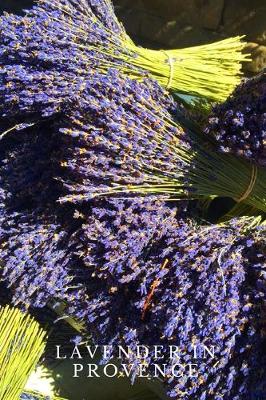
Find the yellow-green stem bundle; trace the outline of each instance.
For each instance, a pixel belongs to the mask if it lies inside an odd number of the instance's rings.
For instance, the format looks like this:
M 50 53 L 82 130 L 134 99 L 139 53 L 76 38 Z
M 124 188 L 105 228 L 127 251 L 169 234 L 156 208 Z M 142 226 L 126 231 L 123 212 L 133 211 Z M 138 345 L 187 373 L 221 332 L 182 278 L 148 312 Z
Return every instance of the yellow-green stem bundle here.
M 246 44 L 241 41 L 242 37 L 238 36 L 209 44 L 182 49 L 170 50 L 151 50 L 135 46 L 126 41 L 124 45 L 138 56 L 129 60 L 132 64 L 146 70 L 164 87 L 173 92 L 179 92 L 200 97 L 216 102 L 222 102 L 231 94 L 234 89 L 241 81 L 241 63 L 248 60 L 248 55 L 241 52 Z
M 34 369 L 44 350 L 46 333 L 33 318 L 17 309 L 7 306 L 0 309 L 0 400 L 17 400 L 21 394 L 29 376 Z

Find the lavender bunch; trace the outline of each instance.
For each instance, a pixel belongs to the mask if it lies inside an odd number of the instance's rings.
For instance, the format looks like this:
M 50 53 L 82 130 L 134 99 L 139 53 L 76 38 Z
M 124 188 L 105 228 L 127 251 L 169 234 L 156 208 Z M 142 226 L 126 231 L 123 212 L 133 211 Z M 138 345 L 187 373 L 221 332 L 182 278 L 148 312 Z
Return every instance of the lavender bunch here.
M 129 269 L 130 278 L 107 262 L 101 268 L 96 255 L 94 261 L 90 258 L 91 280 L 91 289 L 88 285 L 88 300 L 86 326 L 92 337 L 97 337 L 97 343 L 128 346 L 134 350 L 138 344 L 151 346 L 155 343 L 163 345 L 175 344 L 182 349 L 191 349 L 192 344 L 196 346 L 214 343 L 217 351 L 215 360 L 209 360 L 200 364 L 199 375 L 194 379 L 169 379 L 168 383 L 172 388 L 169 392 L 170 396 L 187 399 L 193 398 L 208 399 L 241 399 L 250 394 L 250 384 L 257 374 L 254 370 L 255 366 L 265 374 L 266 361 L 265 354 L 261 358 L 254 354 L 264 342 L 262 314 L 265 297 L 265 274 L 266 260 L 264 230 L 258 228 L 247 235 L 241 234 L 240 222 L 232 221 L 229 226 L 196 227 L 193 222 L 172 220 L 158 240 L 154 239 L 138 259 L 133 269 Z M 87 239 L 92 236 L 90 225 L 85 225 Z M 138 366 L 140 361 L 133 358 L 124 361 Z M 168 372 L 171 366 L 166 354 L 160 364 L 168 363 Z M 153 362 L 159 363 L 151 356 L 146 362 L 152 367 Z M 97 241 L 97 236 L 93 236 L 100 247 L 102 243 Z M 108 242 L 112 245 L 112 233 Z M 182 360 L 188 362 L 187 355 Z M 99 232 L 99 239 L 103 236 Z
M 114 195 L 123 196 L 133 192 L 143 195 L 152 194 L 172 196 L 177 199 L 216 196 L 232 197 L 238 201 L 244 201 L 261 210 L 265 210 L 265 170 L 257 167 L 255 172 L 250 164 L 235 157 L 216 153 L 214 147 L 202 137 L 200 133 L 195 133 L 175 122 L 171 113 L 172 107 L 171 99 L 165 96 L 162 102 L 160 96 L 161 90 L 154 81 L 146 80 L 141 84 L 121 75 L 116 71 L 110 70 L 108 75 L 95 74 L 79 99 L 76 107 L 72 106 L 58 131 L 66 137 L 68 151 L 62 154 L 61 166 L 66 169 L 65 177 L 62 181 L 67 194 L 59 199 L 63 203 L 76 203 L 88 201 L 96 196 L 105 195 Z
M 5 75 L 5 85 L 13 88 L 18 100 L 11 99 L 11 104 L 4 103 L 2 115 L 18 122 L 2 133 L 2 138 L 19 128 L 22 115 L 26 120 L 26 127 L 33 123 L 47 122 L 57 138 L 62 134 L 64 142 L 55 158 L 60 161 L 65 173 L 58 170 L 58 179 L 64 183 L 64 194 L 60 198 L 61 202 L 75 203 L 88 200 L 98 195 L 104 194 L 133 192 L 173 195 L 177 198 L 189 197 L 194 198 L 214 196 L 225 196 L 245 201 L 251 205 L 265 211 L 265 170 L 257 168 L 255 172 L 249 164 L 232 156 L 219 154 L 199 134 L 185 130 L 175 122 L 171 112 L 174 103 L 159 86 L 156 82 L 146 79 L 142 82 L 132 80 L 112 69 L 106 74 L 90 71 L 77 92 L 69 75 L 60 75 L 61 84 L 49 76 L 44 76 L 35 82 L 34 71 L 15 75 Z M 29 89 L 24 91 L 25 79 Z M 68 92 L 62 92 L 62 86 L 66 87 Z M 49 102 L 47 102 L 47 89 L 49 93 Z M 50 84 L 52 91 L 48 90 Z M 65 177 L 60 177 L 61 172 Z
M 58 68 L 74 72 L 77 76 L 86 75 L 86 69 L 93 67 L 102 72 L 106 72 L 110 67 L 117 68 L 137 80 L 142 80 L 144 75 L 152 76 L 164 87 L 173 91 L 191 94 L 205 98 L 210 101 L 221 101 L 226 99 L 240 80 L 241 61 L 246 61 L 247 56 L 241 53 L 244 46 L 239 37 L 226 39 L 216 43 L 181 50 L 157 51 L 142 48 L 135 45 L 116 18 L 111 1 L 107 0 L 84 0 L 80 1 L 72 0 L 38 0 L 37 5 L 27 11 L 25 17 L 15 17 L 11 15 L 6 15 L 1 18 L 1 59 L 8 65 L 13 65 L 13 61 L 22 66 L 26 64 L 43 66 L 48 71 L 53 64 Z
M 226 102 L 214 108 L 212 115 L 211 115 L 205 128 L 205 132 L 212 135 L 216 140 L 219 146 L 220 151 L 227 153 L 231 153 L 245 158 L 250 161 L 262 166 L 266 167 L 266 74 L 265 72 L 256 77 L 247 80 L 237 88 Z
M 173 217 L 167 219 L 167 228 L 159 233 L 155 231 L 154 236 L 139 253 L 138 249 L 133 264 L 121 256 L 116 263 L 116 251 L 118 244 L 113 236 L 118 216 L 103 233 L 102 227 L 111 214 L 108 209 L 101 209 L 98 232 L 89 220 L 88 224 L 84 223 L 77 234 L 81 239 L 82 246 L 79 251 L 79 258 L 83 258 L 87 276 L 86 285 L 87 298 L 81 307 L 76 301 L 67 307 L 68 313 L 81 319 L 95 343 L 128 346 L 134 351 L 138 344 L 152 346 L 156 343 L 164 346 L 177 345 L 187 355 L 183 355 L 182 362 L 188 362 L 188 353 L 192 345 L 197 346 L 215 344 L 216 354 L 215 359 L 203 360 L 199 367 L 199 375 L 194 379 L 168 379 L 169 396 L 187 399 L 196 397 L 202 399 L 217 399 L 221 398 L 239 400 L 251 395 L 250 386 L 257 376 L 261 382 L 266 366 L 266 356 L 257 350 L 266 342 L 263 334 L 264 324 L 262 319 L 265 300 L 265 270 L 266 264 L 265 227 L 253 228 L 248 234 L 243 234 L 243 224 L 249 222 L 233 220 L 228 226 L 197 227 L 193 221 L 178 220 Z M 136 359 L 133 352 L 132 356 L 122 362 L 134 364 L 133 377 L 142 360 Z M 163 352 L 163 359 L 158 362 L 169 371 L 171 367 L 167 354 Z M 151 372 L 153 362 L 158 363 L 152 355 L 144 361 L 148 364 L 146 372 Z M 124 241 L 120 250 L 124 251 Z M 121 231 L 126 226 L 122 224 Z

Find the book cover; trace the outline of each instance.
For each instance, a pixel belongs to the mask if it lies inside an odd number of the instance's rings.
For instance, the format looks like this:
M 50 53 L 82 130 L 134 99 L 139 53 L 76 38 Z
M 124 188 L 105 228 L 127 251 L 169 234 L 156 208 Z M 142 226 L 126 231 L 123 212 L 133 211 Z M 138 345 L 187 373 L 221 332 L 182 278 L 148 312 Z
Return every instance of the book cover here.
M 266 90 L 265 54 L 266 10 L 264 1 L 251 2 L 160 0 L 156 1 L 88 0 L 1 0 L 0 19 L 0 400 L 257 400 L 266 400 Z

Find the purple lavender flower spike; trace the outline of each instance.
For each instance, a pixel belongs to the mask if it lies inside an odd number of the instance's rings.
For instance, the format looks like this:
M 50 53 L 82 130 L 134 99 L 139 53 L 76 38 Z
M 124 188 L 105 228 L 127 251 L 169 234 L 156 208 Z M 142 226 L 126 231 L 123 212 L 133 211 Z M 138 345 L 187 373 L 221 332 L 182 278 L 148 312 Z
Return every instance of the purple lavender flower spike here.
M 239 86 L 224 104 L 216 106 L 205 128 L 205 132 L 214 136 L 222 152 L 231 153 L 245 158 L 262 166 L 266 166 L 266 71 L 254 78 L 246 80 L 243 84 Z

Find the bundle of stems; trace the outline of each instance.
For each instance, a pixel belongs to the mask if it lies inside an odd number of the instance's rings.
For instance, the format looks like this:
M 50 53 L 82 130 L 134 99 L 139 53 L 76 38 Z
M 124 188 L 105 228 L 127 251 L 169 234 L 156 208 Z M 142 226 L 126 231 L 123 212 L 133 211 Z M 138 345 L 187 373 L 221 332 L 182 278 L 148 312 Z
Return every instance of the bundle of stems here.
M 249 61 L 249 55 L 242 52 L 246 42 L 241 40 L 244 36 L 236 36 L 212 43 L 188 48 L 171 50 L 153 50 L 140 47 L 134 43 L 116 17 L 110 0 L 101 0 L 98 7 L 90 0 L 83 0 L 79 3 L 75 0 L 37 0 L 39 10 L 43 11 L 46 17 L 44 21 L 38 20 L 39 28 L 42 32 L 43 39 L 68 47 L 75 45 L 77 57 L 79 51 L 85 67 L 93 65 L 102 71 L 113 67 L 122 71 L 132 78 L 142 80 L 147 73 L 171 92 L 192 95 L 209 101 L 220 102 L 225 100 L 240 82 L 242 62 Z M 50 35 L 53 27 L 54 35 Z M 27 14 L 31 17 L 31 11 Z M 72 58 L 71 63 L 76 62 Z
M 44 350 L 46 333 L 32 317 L 23 313 L 18 309 L 7 306 L 0 309 L 0 400 L 17 400 L 22 393 L 29 376 L 36 366 Z
M 201 157 L 203 153 L 194 153 L 194 160 L 193 154 L 189 154 L 182 151 L 183 155 L 181 157 L 187 161 L 187 167 L 186 172 L 178 171 L 171 176 L 164 174 L 164 170 L 156 171 L 145 167 L 147 182 L 142 185 L 121 185 L 113 184 L 108 191 L 99 191 L 93 195 L 108 195 L 115 194 L 120 196 L 131 193 L 136 193 L 139 195 L 149 195 L 153 194 L 161 195 L 165 194 L 168 200 L 178 200 L 186 198 L 191 200 L 205 198 L 210 196 L 215 197 L 230 197 L 234 199 L 238 202 L 243 202 L 260 210 L 266 213 L 266 171 L 262 168 L 258 168 L 257 177 L 251 192 L 248 196 L 242 199 L 250 185 L 252 170 L 252 166 L 236 158 L 224 156 L 220 156 L 213 152 L 209 154 L 209 158 L 205 158 Z
M 124 43 L 135 55 L 131 61 L 133 64 L 148 71 L 162 86 L 175 93 L 184 93 L 217 102 L 222 102 L 231 94 L 234 89 L 241 81 L 241 62 L 248 61 L 248 55 L 241 52 L 246 44 L 240 40 L 244 37 L 237 36 L 209 44 L 190 47 L 189 48 L 170 50 L 151 50 Z

